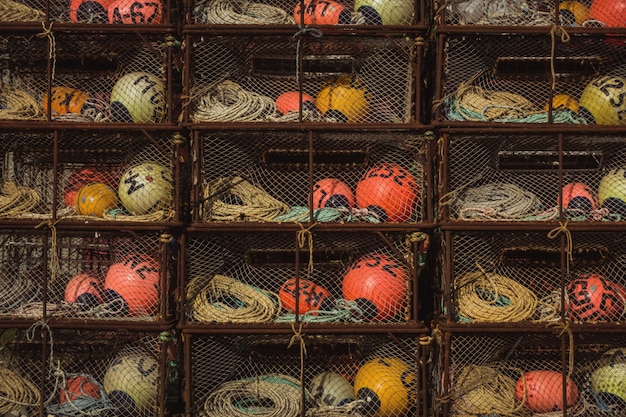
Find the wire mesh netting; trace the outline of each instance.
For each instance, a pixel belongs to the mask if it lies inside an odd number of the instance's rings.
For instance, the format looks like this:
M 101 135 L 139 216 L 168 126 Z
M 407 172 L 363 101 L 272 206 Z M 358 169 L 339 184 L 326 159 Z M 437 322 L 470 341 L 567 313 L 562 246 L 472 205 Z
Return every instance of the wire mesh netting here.
M 377 235 L 366 233 L 355 233 L 340 235 L 317 233 L 296 236 L 292 233 L 265 233 L 261 235 L 222 233 L 221 236 L 195 236 L 189 239 L 186 250 L 185 297 L 185 316 L 188 323 L 255 323 L 294 322 L 298 311 L 300 321 L 319 322 L 349 322 L 406 323 L 417 307 L 412 305 L 412 296 L 415 289 L 412 283 L 410 236 L 403 234 L 391 234 L 384 239 Z
M 418 75 L 413 61 L 416 55 L 415 40 L 403 37 L 387 38 L 362 36 L 349 38 L 336 36 L 270 36 L 257 34 L 253 37 L 239 36 L 190 37 L 187 42 L 193 49 L 193 61 L 189 67 L 188 83 L 190 90 L 189 118 L 193 122 L 298 122 L 301 109 L 304 121 L 319 121 L 333 123 L 407 123 L 413 120 L 413 89 Z M 304 84 L 300 93 L 299 80 Z
M 255 2 L 242 0 L 199 0 L 194 3 L 193 23 L 200 24 L 281 24 L 330 25 L 406 25 L 419 23 L 419 8 L 424 7 L 419 1 L 407 0 L 395 0 L 391 1 L 371 0 L 342 1 L 326 0 L 284 0 Z
M 169 14 L 170 2 L 165 0 L 36 0 L 3 0 L 0 6 L 0 22 L 45 22 L 47 15 L 49 22 L 106 24 L 149 25 L 167 23 Z
M 440 120 L 510 123 L 557 123 L 611 125 L 622 125 L 623 102 L 621 92 L 625 85 L 622 48 L 624 38 L 617 35 L 595 36 L 570 35 L 563 31 L 559 36 L 539 35 L 454 35 L 446 36 L 444 49 L 440 52 L 445 63 L 443 67 L 437 69 L 442 85 L 441 100 L 438 110 Z
M 421 398 L 420 372 L 415 365 L 419 350 L 417 339 L 409 337 L 390 337 L 386 335 L 365 336 L 361 335 L 273 336 L 212 336 L 194 337 L 191 350 L 192 354 L 191 385 L 194 415 L 204 416 L 243 415 L 254 412 L 293 417 L 300 415 L 303 406 L 307 416 L 357 416 L 376 415 L 382 417 L 406 415 L 415 410 Z M 220 366 L 215 366 L 212 357 L 221 357 Z M 306 360 L 302 360 L 306 350 Z
M 558 220 L 562 214 L 564 219 L 572 221 L 592 221 L 621 222 L 626 214 L 626 183 L 624 177 L 624 139 L 617 135 L 563 135 L 562 140 L 556 135 L 504 133 L 497 135 L 448 135 L 444 146 L 448 156 L 444 161 L 443 165 L 448 181 L 443 187 L 444 196 L 440 202 L 447 211 L 442 212 L 452 220 L 470 221 L 485 220 L 489 221 Z
M 449 298 L 442 301 L 452 320 L 460 322 L 518 322 L 527 321 L 550 322 L 561 318 L 560 295 L 562 280 L 561 258 L 562 254 L 560 238 L 543 233 L 501 232 L 495 234 L 476 232 L 474 233 L 454 233 L 448 242 L 444 242 L 445 250 L 451 251 L 452 267 L 451 277 L 445 271 L 443 279 L 444 291 L 448 289 Z M 585 246 L 574 246 L 572 258 L 580 262 L 587 261 Z
M 442 356 L 437 369 L 433 374 L 437 396 L 450 398 L 448 411 L 445 415 L 455 416 L 476 415 L 505 415 L 525 417 L 536 416 L 561 416 L 565 408 L 568 416 L 602 417 L 623 414 L 626 409 L 626 394 L 623 388 L 626 338 L 623 334 L 587 333 L 569 334 L 562 349 L 557 327 L 554 334 L 526 333 L 522 334 L 506 333 L 477 335 L 459 334 L 451 336 L 449 350 L 449 359 L 446 363 Z
M 170 267 L 163 261 L 166 248 L 164 242 L 171 239 L 170 235 L 142 234 L 132 236 L 127 234 L 98 232 L 98 233 L 57 234 L 54 240 L 40 234 L 24 233 L 6 233 L 2 235 L 2 265 L 0 281 L 3 289 L 0 293 L 0 316 L 14 318 L 42 318 L 44 311 L 44 281 L 45 283 L 46 317 L 73 319 L 148 321 L 164 320 L 164 312 L 168 306 Z
M 13 411 L 20 415 L 32 415 L 41 403 L 47 415 L 55 416 L 106 415 L 118 416 L 122 415 L 142 417 L 163 415 L 162 403 L 159 399 L 160 376 L 169 370 L 163 369 L 161 357 L 171 350 L 166 339 L 155 333 L 142 333 L 132 334 L 121 331 L 81 331 L 55 330 L 45 339 L 34 330 L 22 331 L 7 329 L 1 332 L 3 357 L 0 361 L 0 370 L 12 371 L 11 378 L 0 380 L 0 384 L 6 383 L 11 389 L 3 390 L 0 406 L 5 410 Z M 40 382 L 43 378 L 43 385 L 31 386 L 28 382 Z M 22 398 L 3 394 L 22 393 Z M 32 398 L 25 397 L 30 391 Z
M 308 135 L 300 133 L 270 132 L 236 132 L 203 134 L 195 145 L 202 157 L 195 183 L 197 188 L 191 204 L 197 208 L 194 218 L 198 222 L 248 221 L 253 222 L 305 222 L 311 220 L 309 207 L 313 208 L 313 220 L 319 222 L 419 222 L 429 218 L 426 208 L 426 195 L 429 189 L 425 170 L 426 142 L 421 135 L 400 132 L 381 135 L 374 133 L 316 133 L 310 151 Z
M 167 47 L 163 35 L 131 34 L 91 34 L 50 33 L 48 37 L 35 35 L 25 36 L 4 36 L 0 41 L 0 47 L 3 53 L 0 62 L 2 77 L 0 100 L 1 106 L 0 119 L 17 120 L 45 120 L 49 115 L 52 120 L 76 122 L 118 122 L 159 123 L 167 121 L 167 100 L 165 66 Z M 49 78 L 51 82 L 50 93 L 47 88 Z M 48 63 L 51 71 L 48 76 Z

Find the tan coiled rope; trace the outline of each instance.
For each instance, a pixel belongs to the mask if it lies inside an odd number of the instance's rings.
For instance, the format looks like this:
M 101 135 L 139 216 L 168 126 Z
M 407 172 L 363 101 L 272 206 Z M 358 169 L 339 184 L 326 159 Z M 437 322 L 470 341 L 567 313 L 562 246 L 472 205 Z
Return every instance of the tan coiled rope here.
M 39 405 L 40 399 L 40 394 L 39 389 L 35 386 L 33 382 L 26 378 L 21 376 L 0 364 L 0 414 L 5 414 L 15 410 L 19 410 L 22 406 L 34 407 Z
M 33 210 L 39 206 L 41 202 L 41 197 L 38 192 L 27 187 L 18 185 L 13 182 L 5 182 L 0 185 L 0 217 L 13 217 L 26 214 L 30 214 Z
M 38 10 L 16 1 L 8 0 L 2 0 L 0 3 L 0 21 L 7 22 L 33 22 L 44 21 L 46 15 L 44 11 Z
M 209 0 L 206 5 L 201 6 L 196 9 L 196 14 L 200 15 L 200 19 L 203 23 L 220 24 L 296 24 L 294 18 L 283 9 L 267 4 L 238 0 Z
M 201 275 L 192 279 L 188 285 L 187 296 L 191 301 L 190 306 L 190 314 L 192 319 L 202 322 L 233 323 L 264 323 L 274 321 L 282 307 L 279 297 L 275 294 L 223 275 L 216 274 L 205 286 L 201 283 L 207 279 Z M 225 298 L 237 303 L 235 308 L 225 302 Z
M 207 184 L 204 195 L 205 200 L 203 217 L 205 221 L 233 221 L 237 220 L 256 221 L 266 221 L 271 220 L 279 215 L 284 214 L 290 209 L 288 205 L 274 198 L 262 189 L 252 184 L 240 177 L 219 178 Z M 242 204 L 233 204 L 222 201 L 220 198 L 226 195 L 232 195 L 238 197 Z
M 45 116 L 39 102 L 28 92 L 3 83 L 0 87 L 0 102 L 3 106 L 0 109 L 0 119 L 5 120 L 44 120 Z
M 235 82 L 227 80 L 208 86 L 205 91 L 193 95 L 199 97 L 195 111 L 192 116 L 193 122 L 244 121 L 261 121 L 266 120 L 270 117 L 274 117 L 278 114 L 274 99 L 245 89 Z
M 208 396 L 204 403 L 203 416 L 210 417 L 297 417 L 301 410 L 301 386 L 298 380 L 290 376 L 281 374 L 269 374 L 255 377 L 229 381 L 222 384 Z

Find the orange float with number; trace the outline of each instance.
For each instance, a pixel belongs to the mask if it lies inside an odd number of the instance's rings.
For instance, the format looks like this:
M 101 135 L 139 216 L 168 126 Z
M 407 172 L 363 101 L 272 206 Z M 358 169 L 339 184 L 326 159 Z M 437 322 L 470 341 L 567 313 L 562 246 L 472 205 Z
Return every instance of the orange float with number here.
M 47 91 L 44 95 L 42 102 L 42 108 L 46 114 L 48 111 L 48 105 L 50 101 L 51 114 L 54 116 L 72 113 L 80 114 L 82 108 L 89 97 L 88 94 L 80 90 L 62 86 L 56 86 L 51 88 L 51 97 L 49 101 Z
M 328 310 L 332 309 L 334 305 L 331 293 L 326 289 L 309 280 L 303 279 L 299 279 L 299 287 L 296 286 L 296 278 L 291 278 L 281 285 L 279 292 L 279 297 L 284 308 L 291 313 L 295 313 L 296 309 L 296 297 L 298 300 L 298 314 L 302 314 L 316 310 Z
M 300 1 L 298 1 L 294 9 L 294 18 L 297 24 L 303 23 L 306 25 L 314 24 L 321 25 L 326 25 L 349 24 L 351 19 L 351 11 L 340 3 L 330 0 L 304 0 L 304 6 L 303 21 L 301 17 L 302 10 Z
M 108 12 L 108 17 L 109 23 L 116 24 L 158 24 L 162 23 L 163 8 L 161 2 L 157 0 L 116 0 L 109 5 Z
M 326 207 L 337 208 L 341 207 L 351 209 L 354 207 L 355 201 L 354 195 L 350 187 L 344 182 L 336 178 L 325 178 L 316 182 L 313 186 L 312 201 L 313 205 L 313 209 L 317 209 Z

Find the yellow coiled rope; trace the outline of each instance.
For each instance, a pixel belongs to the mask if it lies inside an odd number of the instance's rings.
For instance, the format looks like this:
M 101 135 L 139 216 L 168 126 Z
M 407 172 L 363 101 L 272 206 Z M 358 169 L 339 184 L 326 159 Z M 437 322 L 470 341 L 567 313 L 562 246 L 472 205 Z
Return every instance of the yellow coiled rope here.
M 7 22 L 24 22 L 45 21 L 45 12 L 29 7 L 22 3 L 10 0 L 2 0 L 0 3 L 0 21 Z
M 192 319 L 202 322 L 233 323 L 260 323 L 273 322 L 282 307 L 280 299 L 277 295 L 223 275 L 215 275 L 209 282 L 204 285 L 205 277 L 197 276 L 188 284 L 187 297 L 191 300 L 190 307 L 190 314 Z
M 462 369 L 454 384 L 452 408 L 454 415 L 486 415 L 519 416 L 528 415 L 528 411 L 516 399 L 515 385 L 516 381 L 497 370 L 487 366 L 468 365 Z
M 203 23 L 218 24 L 296 24 L 294 18 L 283 9 L 267 4 L 253 2 L 240 0 L 209 0 L 205 5 L 199 6 L 196 10 L 196 14 L 200 15 L 200 19 Z
M 209 183 L 205 186 L 204 221 L 233 221 L 237 220 L 256 221 L 266 221 L 271 220 L 279 215 L 285 214 L 289 209 L 288 205 L 274 198 L 262 189 L 239 177 L 231 177 L 227 178 L 220 178 Z M 235 196 L 240 200 L 241 204 L 234 204 L 222 201 L 221 198 L 228 195 Z
M 461 317 L 473 322 L 517 322 L 531 319 L 535 315 L 538 304 L 537 296 L 526 287 L 509 278 L 495 273 L 487 272 L 482 269 L 478 271 L 467 273 L 455 279 L 454 284 L 456 295 L 457 312 Z
M 199 96 L 195 111 L 192 116 L 193 122 L 244 121 L 262 121 L 277 115 L 277 111 L 275 101 L 270 97 L 246 90 L 235 82 L 226 80 L 213 85 L 208 86 L 204 91 L 193 95 Z
M 45 116 L 39 102 L 27 92 L 23 90 L 4 84 L 0 86 L 0 102 L 3 106 L 0 109 L 0 119 L 7 120 L 44 120 Z
M 40 399 L 39 389 L 28 379 L 19 375 L 12 371 L 0 365 L 0 414 L 5 414 L 19 409 L 23 406 L 34 407 L 39 405 Z
M 208 396 L 204 403 L 204 411 L 203 416 L 210 417 L 297 417 L 301 411 L 301 386 L 298 380 L 290 376 L 281 374 L 270 374 L 255 377 L 229 381 L 222 384 Z
M 32 213 L 33 209 L 37 208 L 41 202 L 41 196 L 34 190 L 27 187 L 18 185 L 13 182 L 5 182 L 0 185 L 0 217 L 13 217 Z

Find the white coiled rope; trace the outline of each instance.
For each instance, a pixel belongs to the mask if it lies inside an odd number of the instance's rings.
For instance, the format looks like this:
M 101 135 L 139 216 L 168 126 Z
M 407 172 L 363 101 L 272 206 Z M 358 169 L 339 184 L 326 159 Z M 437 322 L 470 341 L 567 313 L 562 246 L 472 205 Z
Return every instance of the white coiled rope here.
M 546 219 L 555 218 L 558 214 L 558 207 L 545 211 L 539 198 L 534 193 L 525 190 L 514 184 L 508 183 L 490 183 L 485 185 L 468 189 L 464 192 L 453 202 L 453 206 L 458 213 L 459 220 L 517 220 Z
M 238 84 L 234 82 L 226 80 L 208 87 L 206 92 L 201 93 L 196 106 L 196 110 L 192 116 L 193 122 L 260 121 L 267 120 L 271 117 L 276 117 L 278 113 L 274 99 L 254 92 L 245 90 Z
M 211 0 L 205 4 L 201 5 L 196 8 L 196 14 L 202 23 L 217 24 L 236 24 L 240 25 L 245 24 L 296 24 L 294 18 L 283 9 L 267 4 L 239 0 Z
M 290 376 L 281 374 L 269 374 L 255 377 L 229 381 L 222 384 L 208 396 L 204 403 L 204 417 L 295 417 L 300 416 L 301 408 L 301 386 L 298 380 Z
M 190 307 L 191 318 L 200 322 L 211 323 L 261 323 L 272 322 L 283 307 L 280 299 L 276 294 L 242 282 L 227 276 L 216 274 L 209 282 L 204 285 L 200 282 L 206 279 L 200 275 L 190 281 L 187 291 L 187 297 L 191 300 Z
M 204 219 L 207 221 L 233 221 L 237 220 L 256 221 L 268 221 L 280 215 L 284 214 L 289 210 L 289 206 L 271 196 L 264 190 L 252 184 L 240 177 L 235 176 L 227 178 L 219 178 L 207 184 L 204 195 Z M 236 204 L 228 202 L 222 201 L 221 198 L 228 195 L 236 196 L 242 204 Z

